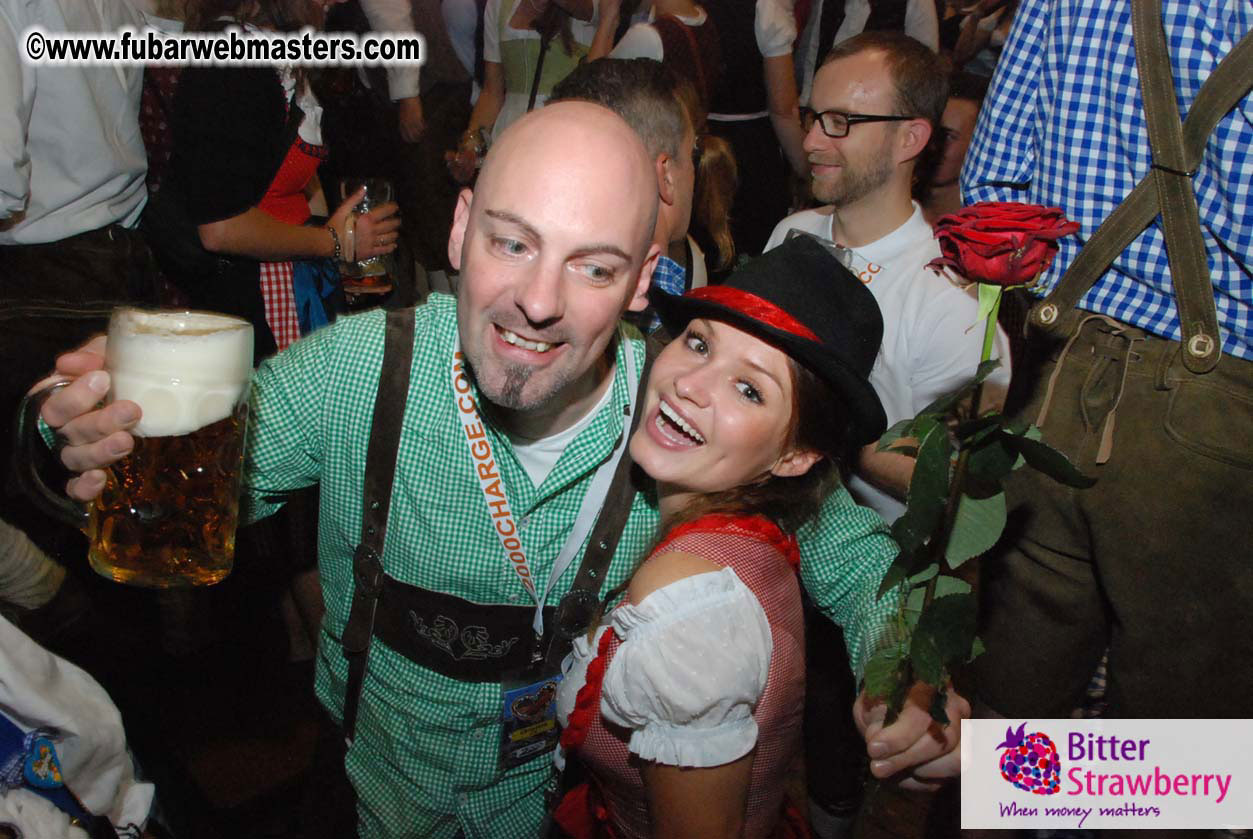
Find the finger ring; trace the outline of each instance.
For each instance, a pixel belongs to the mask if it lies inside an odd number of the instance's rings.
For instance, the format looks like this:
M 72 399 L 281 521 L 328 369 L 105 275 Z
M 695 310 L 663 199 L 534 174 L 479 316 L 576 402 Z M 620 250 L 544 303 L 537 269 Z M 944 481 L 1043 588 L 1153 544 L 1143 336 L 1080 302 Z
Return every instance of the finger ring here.
M 375 242 L 375 246 L 380 248 L 383 244 L 383 242 L 382 237 L 377 237 Z

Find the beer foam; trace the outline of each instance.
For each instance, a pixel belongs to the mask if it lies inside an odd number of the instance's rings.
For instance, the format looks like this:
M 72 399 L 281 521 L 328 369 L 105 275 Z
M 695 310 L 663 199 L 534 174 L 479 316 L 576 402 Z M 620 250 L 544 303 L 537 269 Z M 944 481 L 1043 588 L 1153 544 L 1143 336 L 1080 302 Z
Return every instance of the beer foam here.
M 187 434 L 228 417 L 245 394 L 252 373 L 253 331 L 251 325 L 241 319 L 201 312 L 151 312 L 127 309 L 118 311 L 111 320 L 106 352 L 106 366 L 112 378 L 110 400 L 128 399 L 141 405 L 142 419 L 132 431 L 138 436 L 155 437 Z

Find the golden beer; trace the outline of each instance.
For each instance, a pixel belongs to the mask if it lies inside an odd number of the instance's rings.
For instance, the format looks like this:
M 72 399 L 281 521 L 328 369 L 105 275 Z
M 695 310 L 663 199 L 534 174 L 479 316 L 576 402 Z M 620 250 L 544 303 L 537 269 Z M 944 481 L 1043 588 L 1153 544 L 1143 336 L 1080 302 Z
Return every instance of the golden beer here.
M 229 574 L 233 563 L 252 357 L 252 327 L 245 320 L 196 312 L 150 312 L 121 308 L 111 319 L 105 362 L 111 376 L 110 400 L 128 399 L 139 404 L 143 416 L 133 431 L 135 445 L 132 453 L 109 469 L 105 490 L 91 507 L 87 529 L 90 563 L 98 573 L 124 583 L 161 588 L 216 583 Z
M 225 419 L 183 436 L 136 437 L 133 454 L 111 467 L 103 493 L 91 509 L 88 531 L 91 564 L 97 571 L 120 582 L 151 586 L 200 585 L 214 584 L 229 574 L 233 559 L 243 452 L 243 436 L 248 410 L 246 403 Z

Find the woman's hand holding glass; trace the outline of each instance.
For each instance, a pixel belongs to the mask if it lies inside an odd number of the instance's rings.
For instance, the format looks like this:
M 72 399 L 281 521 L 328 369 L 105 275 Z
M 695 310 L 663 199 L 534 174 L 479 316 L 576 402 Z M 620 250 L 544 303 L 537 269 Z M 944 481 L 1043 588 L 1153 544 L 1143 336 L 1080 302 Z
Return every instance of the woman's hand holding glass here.
M 397 204 L 390 201 L 372 208 L 366 213 L 354 214 L 355 207 L 365 198 L 365 188 L 362 187 L 346 198 L 329 218 L 328 225 L 336 232 L 341 248 L 340 258 L 345 262 L 362 261 L 388 254 L 396 249 L 401 225 Z

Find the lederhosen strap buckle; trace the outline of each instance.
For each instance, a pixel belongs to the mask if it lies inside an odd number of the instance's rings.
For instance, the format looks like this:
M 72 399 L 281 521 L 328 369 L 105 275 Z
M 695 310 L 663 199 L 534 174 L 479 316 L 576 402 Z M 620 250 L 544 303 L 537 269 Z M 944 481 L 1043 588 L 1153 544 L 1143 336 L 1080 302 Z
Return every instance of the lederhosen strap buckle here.
M 1221 357 L 1216 307 L 1192 180 L 1202 157 L 1207 139 L 1221 118 L 1253 87 L 1253 33 L 1246 34 L 1201 86 L 1185 120 L 1180 120 L 1174 97 L 1174 85 L 1161 16 L 1160 0 L 1132 0 L 1133 35 L 1153 161 L 1149 172 L 1095 232 L 1049 294 L 1031 310 L 1030 322 L 1052 331 L 1068 321 L 1060 315 L 1074 307 L 1125 248 L 1161 213 L 1175 300 L 1182 330 L 1182 362 L 1192 373 L 1203 374 L 1215 368 Z

